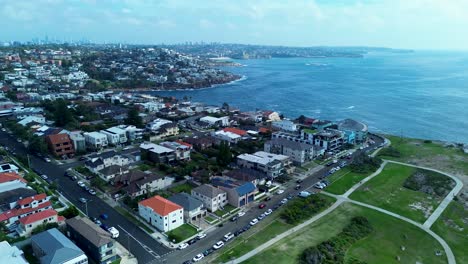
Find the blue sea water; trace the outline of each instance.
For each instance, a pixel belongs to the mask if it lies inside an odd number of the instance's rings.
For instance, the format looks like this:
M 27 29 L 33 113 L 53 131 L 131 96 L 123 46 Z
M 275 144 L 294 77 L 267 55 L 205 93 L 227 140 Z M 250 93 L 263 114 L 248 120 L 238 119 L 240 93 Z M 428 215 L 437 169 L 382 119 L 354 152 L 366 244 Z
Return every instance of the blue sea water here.
M 267 60 L 251 60 L 239 61 L 245 67 L 231 67 L 227 70 L 246 76 L 245 80 L 212 88 L 188 91 L 155 92 L 156 94 L 176 97 L 191 96 L 192 100 L 218 105 L 226 102 L 243 110 L 269 109 L 278 111 L 289 117 L 293 118 L 303 114 L 310 117 L 333 120 L 351 118 L 366 122 L 372 131 L 419 138 L 444 140 L 468 143 L 468 53 L 458 52 L 441 52 L 418 51 L 411 53 L 396 53 L 376 52 L 370 53 L 361 58 L 278 58 Z

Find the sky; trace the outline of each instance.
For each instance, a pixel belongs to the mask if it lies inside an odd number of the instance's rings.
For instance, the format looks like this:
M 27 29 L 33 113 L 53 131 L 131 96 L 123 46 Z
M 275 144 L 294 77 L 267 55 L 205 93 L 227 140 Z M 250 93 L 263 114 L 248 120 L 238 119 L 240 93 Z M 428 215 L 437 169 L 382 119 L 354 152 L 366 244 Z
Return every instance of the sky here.
M 371 46 L 418 49 L 468 50 L 468 0 L 278 0 L 258 0 L 254 1 L 240 0 L 0 0 L 0 41 L 44 39 L 47 34 L 49 39 L 71 40 L 88 39 L 96 43 L 165 44 L 191 42 L 212 42 L 298 46 Z

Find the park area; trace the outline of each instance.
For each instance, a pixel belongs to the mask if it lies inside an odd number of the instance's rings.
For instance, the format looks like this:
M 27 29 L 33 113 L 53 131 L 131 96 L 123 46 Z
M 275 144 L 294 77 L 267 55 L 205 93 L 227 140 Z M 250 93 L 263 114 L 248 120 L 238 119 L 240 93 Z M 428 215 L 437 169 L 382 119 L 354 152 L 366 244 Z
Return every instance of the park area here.
M 343 228 L 347 225 L 353 217 L 360 216 L 366 217 L 374 229 L 366 238 L 356 241 L 346 252 L 344 258 L 346 263 L 352 259 L 357 259 L 366 263 L 397 263 L 399 258 L 399 263 L 422 263 L 426 264 L 437 263 L 448 263 L 445 254 L 441 256 L 436 256 L 435 252 L 439 249 L 442 253 L 443 250 L 439 243 L 428 234 L 415 226 L 379 212 L 348 203 L 345 203 L 326 216 L 314 223 L 276 243 L 269 248 L 244 262 L 242 263 L 271 263 L 280 264 L 299 263 L 299 259 L 303 251 L 308 248 L 316 245 L 340 234 Z
M 362 173 L 352 172 L 348 166 L 334 173 L 327 179 L 330 181 L 330 184 L 325 191 L 335 194 L 339 195 L 343 194 L 353 186 L 358 183 L 363 179 L 370 175 L 372 173 Z

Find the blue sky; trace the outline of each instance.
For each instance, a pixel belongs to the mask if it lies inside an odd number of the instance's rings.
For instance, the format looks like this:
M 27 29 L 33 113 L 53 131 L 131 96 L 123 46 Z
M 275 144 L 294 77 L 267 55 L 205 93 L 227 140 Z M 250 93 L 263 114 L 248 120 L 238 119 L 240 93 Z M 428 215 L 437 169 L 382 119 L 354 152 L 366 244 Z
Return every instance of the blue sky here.
M 51 38 L 68 39 L 89 39 L 95 42 L 116 42 L 153 44 L 191 41 L 302 46 L 312 46 L 321 45 L 344 46 L 356 45 L 422 49 L 468 49 L 468 0 L 335 0 L 259 0 L 255 1 L 239 0 L 0 0 L 0 40 L 29 40 L 47 35 Z

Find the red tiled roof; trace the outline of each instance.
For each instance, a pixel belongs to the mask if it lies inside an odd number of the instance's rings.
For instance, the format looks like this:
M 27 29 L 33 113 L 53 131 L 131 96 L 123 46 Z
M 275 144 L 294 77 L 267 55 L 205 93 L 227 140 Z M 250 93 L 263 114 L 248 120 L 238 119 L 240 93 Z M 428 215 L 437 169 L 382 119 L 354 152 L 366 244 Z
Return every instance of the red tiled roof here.
M 29 207 L 21 209 L 15 209 L 17 208 L 7 211 L 6 211 L 1 214 L 0 215 L 0 222 L 2 222 L 11 218 L 14 217 L 29 213 L 34 211 L 52 206 L 50 201 L 48 201 L 43 203 L 38 206 L 33 208 Z
M 65 142 L 69 142 L 71 141 L 68 134 L 53 134 L 48 136 L 49 139 L 52 144 L 60 144 Z
M 140 200 L 139 204 L 150 208 L 159 215 L 161 216 L 165 216 L 172 212 L 173 212 L 179 209 L 182 209 L 182 207 L 158 195 L 141 201 Z
M 29 204 L 36 200 L 42 200 L 46 198 L 48 196 L 44 193 L 42 193 L 37 195 L 36 195 L 19 200 L 18 200 L 17 204 L 22 206 L 23 205 Z
M 7 172 L 9 173 L 0 173 L 0 183 L 10 182 L 11 181 L 20 180 L 22 182 L 27 183 L 27 181 L 19 175 L 17 173 L 11 172 Z
M 57 212 L 53 209 L 47 209 L 49 210 L 45 210 L 19 219 L 20 223 L 21 223 L 24 225 L 30 224 L 35 222 L 44 220 L 45 219 L 53 216 L 57 216 Z
M 264 127 L 260 127 L 259 130 L 260 133 L 267 133 L 271 131 L 270 129 Z
M 226 132 L 230 132 L 236 134 L 240 136 L 244 136 L 247 135 L 247 132 L 241 129 L 230 127 L 226 128 L 224 128 L 223 131 Z
M 193 145 L 188 143 L 181 140 L 177 140 L 176 142 L 183 145 L 187 146 L 191 148 L 193 148 Z

